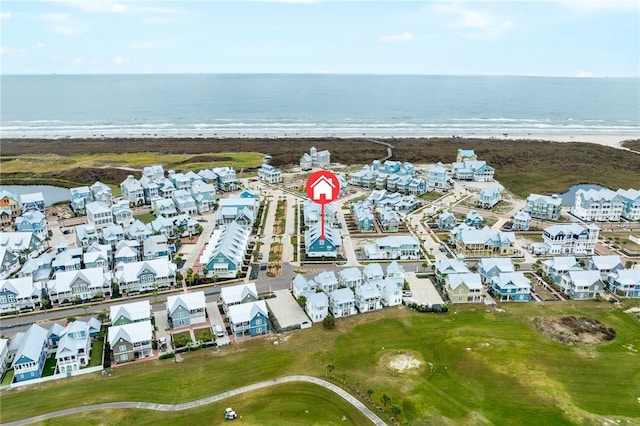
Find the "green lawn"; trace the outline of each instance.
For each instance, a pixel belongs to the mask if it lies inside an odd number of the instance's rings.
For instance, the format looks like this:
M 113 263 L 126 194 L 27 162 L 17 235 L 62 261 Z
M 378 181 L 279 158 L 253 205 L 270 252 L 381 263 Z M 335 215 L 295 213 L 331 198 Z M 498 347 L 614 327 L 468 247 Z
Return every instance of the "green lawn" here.
M 45 361 L 45 365 L 44 365 L 42 373 L 42 377 L 46 377 L 51 376 L 55 374 L 56 367 L 56 363 L 55 354 L 51 354 Z
M 140 220 L 142 223 L 146 224 L 150 223 L 156 219 L 156 215 L 155 217 L 152 213 L 145 213 L 138 215 L 134 215 L 134 219 Z
M 6 371 L 3 377 L 2 376 L 2 381 L 0 384 L 0 386 L 4 386 L 8 385 L 12 382 L 14 375 L 14 370 L 12 369 L 7 371 Z
M 101 336 L 92 341 L 91 350 L 91 357 L 89 367 L 92 367 L 102 365 L 102 356 L 104 348 L 104 340 Z
M 640 383 L 640 353 L 628 349 L 631 343 L 637 348 L 640 340 L 640 322 L 607 302 L 501 304 L 502 313 L 479 306 L 457 305 L 448 315 L 419 314 L 404 308 L 394 308 L 339 320 L 335 330 L 327 331 L 318 326 L 293 333 L 276 347 L 268 338 L 246 341 L 217 351 L 207 349 L 183 355 L 183 363 L 169 363 L 156 360 L 113 368 L 111 376 L 87 375 L 2 393 L 3 421 L 7 422 L 76 405 L 125 400 L 173 403 L 188 401 L 270 378 L 293 374 L 307 374 L 325 378 L 328 363 L 334 365 L 333 380 L 344 387 L 374 390 L 371 407 L 375 410 L 384 392 L 403 410 L 398 419 L 401 424 L 493 424 L 500 425 L 579 424 L 602 424 L 604 418 L 621 420 L 621 424 L 638 424 L 640 414 L 637 400 Z M 295 385 L 292 395 L 266 390 L 263 399 L 247 396 L 189 412 L 158 415 L 135 411 L 93 414 L 73 419 L 84 424 L 102 424 L 105 418 L 122 419 L 127 415 L 174 424 L 194 424 L 193 419 L 219 414 L 226 405 L 234 406 L 252 424 L 291 424 L 308 422 L 290 416 L 307 406 L 326 412 L 339 404 L 316 396 L 307 400 L 297 391 L 303 385 Z M 532 318 L 539 316 L 575 315 L 596 318 L 617 331 L 617 337 L 611 342 L 597 346 L 565 346 L 549 340 L 532 328 Z M 398 353 L 411 353 L 422 363 L 419 369 L 401 373 L 390 369 L 387 362 Z M 311 420 L 307 423 L 325 424 L 333 422 L 333 418 Z M 388 409 L 382 416 L 388 421 L 392 414 Z M 640 301 L 625 304 L 639 306 Z M 364 424 L 352 417 L 355 424 Z M 57 424 L 70 424 L 61 420 Z

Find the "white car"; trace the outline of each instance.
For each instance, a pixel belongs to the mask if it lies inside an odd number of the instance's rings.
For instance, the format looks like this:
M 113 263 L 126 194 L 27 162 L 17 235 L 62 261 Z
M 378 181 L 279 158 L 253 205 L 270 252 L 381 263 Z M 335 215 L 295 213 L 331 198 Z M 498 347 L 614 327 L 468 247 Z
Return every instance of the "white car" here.
M 232 420 L 237 419 L 237 415 L 233 409 L 231 408 L 226 408 L 224 416 L 225 420 Z

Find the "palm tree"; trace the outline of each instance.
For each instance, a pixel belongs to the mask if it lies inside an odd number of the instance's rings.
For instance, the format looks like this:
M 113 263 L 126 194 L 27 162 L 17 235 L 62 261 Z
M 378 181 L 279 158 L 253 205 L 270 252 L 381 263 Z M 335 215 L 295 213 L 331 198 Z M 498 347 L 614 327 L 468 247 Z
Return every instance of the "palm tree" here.
M 395 417 L 397 417 L 401 412 L 401 408 L 396 404 L 392 404 L 390 408 L 394 416 Z
M 383 404 L 384 410 L 386 410 L 386 406 L 391 402 L 391 398 L 388 394 L 384 393 L 383 393 L 380 398 L 380 402 Z
M 375 391 L 374 390 L 373 388 L 367 388 L 366 393 L 369 399 L 370 397 L 371 399 L 371 397 Z

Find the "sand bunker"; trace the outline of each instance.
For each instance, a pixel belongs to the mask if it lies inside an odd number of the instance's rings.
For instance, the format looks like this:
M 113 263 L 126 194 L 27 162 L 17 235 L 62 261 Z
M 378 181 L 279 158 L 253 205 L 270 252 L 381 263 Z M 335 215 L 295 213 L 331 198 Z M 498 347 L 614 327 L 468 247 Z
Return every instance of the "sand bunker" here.
M 616 334 L 614 328 L 608 328 L 599 321 L 591 318 L 570 316 L 568 317 L 539 317 L 534 319 L 534 323 L 537 329 L 547 337 L 557 342 L 568 345 L 579 344 L 595 344 L 614 339 Z
M 423 364 L 411 354 L 403 353 L 392 357 L 388 364 L 390 368 L 400 372 L 408 370 L 418 368 Z

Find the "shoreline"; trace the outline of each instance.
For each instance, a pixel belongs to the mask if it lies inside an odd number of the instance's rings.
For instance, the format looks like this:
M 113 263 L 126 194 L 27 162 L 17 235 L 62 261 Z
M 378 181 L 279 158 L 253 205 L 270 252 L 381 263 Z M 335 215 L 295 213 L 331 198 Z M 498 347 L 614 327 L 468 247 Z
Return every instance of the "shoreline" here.
M 146 139 L 169 140 L 223 140 L 238 139 L 245 140 L 260 139 L 283 140 L 300 139 L 304 140 L 313 139 L 342 139 L 357 140 L 378 139 L 390 143 L 394 140 L 437 139 L 468 140 L 522 141 L 526 142 L 591 143 L 620 149 L 629 150 L 621 145 L 624 141 L 635 140 L 640 140 L 640 134 L 594 134 L 564 133 L 560 134 L 538 133 L 482 133 L 460 134 L 411 134 L 393 135 L 377 133 L 350 134 L 346 133 L 319 133 L 315 134 L 307 133 L 288 133 L 276 134 L 272 133 L 238 134 L 207 134 L 173 133 L 169 134 L 157 133 L 125 133 L 121 134 L 99 135 L 94 134 L 72 135 L 31 136 L 9 137 L 0 135 L 0 139 L 6 142 L 35 141 L 54 141 L 67 140 L 71 141 L 92 140 L 135 140 Z

